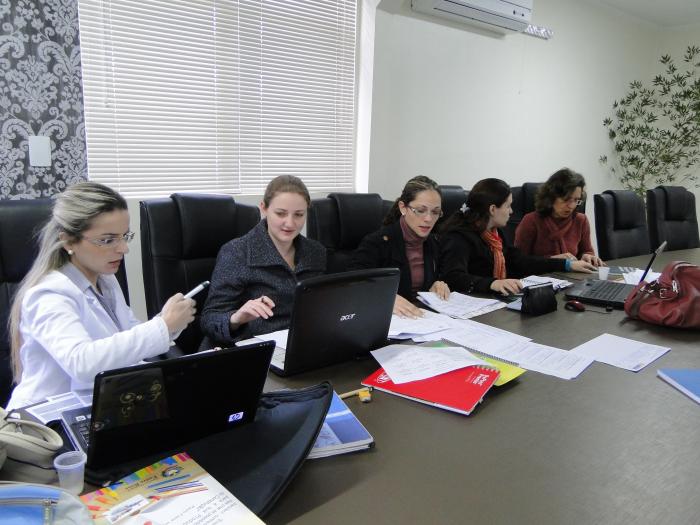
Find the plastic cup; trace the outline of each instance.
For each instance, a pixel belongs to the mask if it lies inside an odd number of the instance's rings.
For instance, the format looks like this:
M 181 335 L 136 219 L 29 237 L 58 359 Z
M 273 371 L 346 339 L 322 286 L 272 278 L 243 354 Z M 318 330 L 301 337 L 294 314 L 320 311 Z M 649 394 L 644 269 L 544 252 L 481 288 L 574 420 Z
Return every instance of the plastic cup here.
M 58 455 L 54 460 L 54 466 L 58 474 L 59 482 L 60 487 L 73 494 L 78 495 L 82 492 L 84 485 L 84 473 L 86 461 L 86 454 L 81 451 L 70 451 Z
M 610 269 L 611 268 L 602 266 L 598 268 L 599 279 L 602 280 L 607 280 L 609 275 Z

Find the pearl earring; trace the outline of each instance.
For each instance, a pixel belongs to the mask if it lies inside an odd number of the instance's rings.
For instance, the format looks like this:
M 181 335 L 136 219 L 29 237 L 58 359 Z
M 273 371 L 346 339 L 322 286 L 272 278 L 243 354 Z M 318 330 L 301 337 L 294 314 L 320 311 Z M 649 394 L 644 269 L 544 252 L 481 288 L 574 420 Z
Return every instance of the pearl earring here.
M 71 257 L 74 253 L 74 251 L 70 249 L 67 250 L 68 255 L 71 255 Z

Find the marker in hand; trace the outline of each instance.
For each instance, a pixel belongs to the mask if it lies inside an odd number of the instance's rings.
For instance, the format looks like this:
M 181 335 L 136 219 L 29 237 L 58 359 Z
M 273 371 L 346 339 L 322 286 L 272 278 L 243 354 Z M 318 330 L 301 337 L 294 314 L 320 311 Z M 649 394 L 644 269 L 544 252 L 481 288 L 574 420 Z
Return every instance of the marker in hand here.
M 193 297 L 202 291 L 209 286 L 210 282 L 211 281 L 204 281 L 198 285 L 194 288 L 185 294 L 184 296 L 185 300 Z

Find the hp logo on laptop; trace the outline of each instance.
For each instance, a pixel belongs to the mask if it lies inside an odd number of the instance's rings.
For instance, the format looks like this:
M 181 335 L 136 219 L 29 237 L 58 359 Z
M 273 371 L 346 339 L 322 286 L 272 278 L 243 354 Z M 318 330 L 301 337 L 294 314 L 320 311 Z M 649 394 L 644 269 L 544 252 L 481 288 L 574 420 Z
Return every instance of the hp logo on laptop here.
M 228 418 L 228 422 L 231 423 L 242 420 L 244 416 L 244 412 L 237 412 L 237 413 L 230 414 Z

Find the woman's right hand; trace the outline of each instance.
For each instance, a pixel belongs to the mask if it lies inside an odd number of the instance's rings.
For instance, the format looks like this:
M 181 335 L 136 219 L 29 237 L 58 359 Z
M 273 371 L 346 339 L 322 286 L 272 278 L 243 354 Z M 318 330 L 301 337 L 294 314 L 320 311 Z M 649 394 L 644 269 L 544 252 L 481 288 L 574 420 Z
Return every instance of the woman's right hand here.
M 498 280 L 494 280 L 490 285 L 490 289 L 499 293 L 506 296 L 512 294 L 516 294 L 520 292 L 522 288 L 522 283 L 517 279 L 502 279 Z
M 414 319 L 423 316 L 423 312 L 409 301 L 403 297 L 397 294 L 395 301 L 393 312 L 396 315 L 403 317 Z
M 167 326 L 169 333 L 172 334 L 180 332 L 186 328 L 188 324 L 194 320 L 194 316 L 196 312 L 194 299 L 189 298 L 185 299 L 182 293 L 178 293 L 168 299 L 162 309 L 161 315 Z
M 233 328 L 249 322 L 255 319 L 260 318 L 267 319 L 273 316 L 273 308 L 275 307 L 275 303 L 267 296 L 261 296 L 261 297 L 247 301 L 244 305 L 231 315 L 230 322 Z

